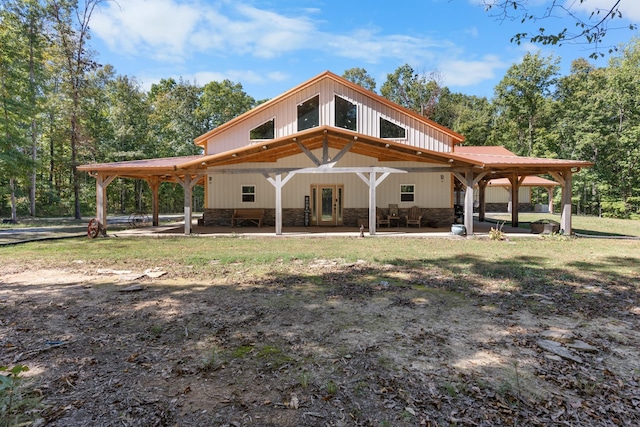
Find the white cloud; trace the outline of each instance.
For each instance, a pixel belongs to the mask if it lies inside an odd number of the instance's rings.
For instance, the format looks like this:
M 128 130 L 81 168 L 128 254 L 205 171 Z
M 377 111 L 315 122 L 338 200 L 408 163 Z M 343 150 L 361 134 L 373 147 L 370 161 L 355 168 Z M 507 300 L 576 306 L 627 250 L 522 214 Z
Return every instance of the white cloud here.
M 475 85 L 487 80 L 491 80 L 495 78 L 499 72 L 509 65 L 494 55 L 488 55 L 479 60 L 445 60 L 439 65 L 439 69 L 444 76 L 445 85 L 462 87 Z
M 262 58 L 271 58 L 306 46 L 310 42 L 304 36 L 312 37 L 316 30 L 312 20 L 304 16 L 291 18 L 270 11 L 262 10 L 237 2 L 225 2 L 214 5 L 199 4 L 194 1 L 179 3 L 175 0 L 121 0 L 117 2 L 110 2 L 95 14 L 92 21 L 92 32 L 103 40 L 112 51 L 121 51 L 131 55 L 141 54 L 163 61 L 183 61 L 193 54 L 204 52 L 215 52 L 222 55 L 231 51 L 235 54 L 248 54 Z
M 217 81 L 219 82 L 227 79 L 233 82 L 240 82 L 243 84 L 263 84 L 271 82 L 279 82 L 288 79 L 289 75 L 279 72 L 275 72 L 263 74 L 250 70 L 228 70 L 226 71 L 203 71 L 195 73 L 195 74 L 189 78 L 196 81 L 199 85 L 204 85 L 212 81 Z
M 384 33 L 381 29 L 364 25 L 344 31 L 325 31 L 320 10 L 299 8 L 288 14 L 261 9 L 241 0 L 223 0 L 212 2 L 197 0 L 120 0 L 104 4 L 94 16 L 92 22 L 93 35 L 103 40 L 111 51 L 134 57 L 139 63 L 146 58 L 163 63 L 182 63 L 183 78 L 195 80 L 200 84 L 227 79 L 248 84 L 264 85 L 288 80 L 291 76 L 285 72 L 263 73 L 244 69 L 252 58 L 263 60 L 284 57 L 288 61 L 295 62 L 297 57 L 289 54 L 298 52 L 306 54 L 313 52 L 318 61 L 333 61 L 337 57 L 370 64 L 394 64 L 390 68 L 407 63 L 418 69 L 438 69 L 444 73 L 447 85 L 467 86 L 494 78 L 498 69 L 505 66 L 496 56 L 486 56 L 481 59 L 465 60 L 463 49 L 447 40 L 434 38 L 424 34 Z M 478 29 L 470 27 L 467 34 L 474 38 L 478 36 Z M 214 71 L 195 71 L 194 67 Z M 284 60 L 279 67 L 287 69 Z M 145 80 L 155 82 L 153 77 Z
M 182 59 L 184 48 L 199 18 L 199 12 L 194 7 L 175 3 L 171 0 L 121 0 L 117 2 L 109 2 L 106 7 L 101 8 L 93 15 L 91 26 L 93 34 L 99 37 L 114 51 L 121 51 L 131 55 L 144 53 L 162 60 L 171 60 Z
M 422 62 L 432 60 L 435 56 L 435 52 L 447 46 L 447 43 L 427 38 L 393 34 L 389 35 L 380 35 L 377 31 L 368 29 L 359 29 L 347 35 L 333 34 L 324 34 L 320 47 L 334 55 L 362 61 L 369 63 L 377 63 L 390 59 L 407 63 Z

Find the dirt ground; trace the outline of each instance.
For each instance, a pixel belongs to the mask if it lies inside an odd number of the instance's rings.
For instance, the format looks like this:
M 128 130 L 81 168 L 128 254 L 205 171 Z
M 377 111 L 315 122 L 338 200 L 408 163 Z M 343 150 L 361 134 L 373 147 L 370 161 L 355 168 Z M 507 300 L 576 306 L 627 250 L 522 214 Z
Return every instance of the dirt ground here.
M 470 284 L 429 269 L 319 259 L 312 262 L 279 266 L 261 278 L 247 277 L 240 266 L 218 269 L 214 276 L 177 274 L 149 265 L 119 271 L 71 260 L 65 269 L 16 265 L 4 259 L 0 274 L 0 366 L 28 365 L 25 396 L 39 397 L 39 405 L 21 408 L 23 419 L 32 419 L 35 426 L 344 426 L 557 425 L 640 425 L 640 303 L 636 283 L 621 281 L 537 288 L 536 292 L 506 291 L 500 279 Z

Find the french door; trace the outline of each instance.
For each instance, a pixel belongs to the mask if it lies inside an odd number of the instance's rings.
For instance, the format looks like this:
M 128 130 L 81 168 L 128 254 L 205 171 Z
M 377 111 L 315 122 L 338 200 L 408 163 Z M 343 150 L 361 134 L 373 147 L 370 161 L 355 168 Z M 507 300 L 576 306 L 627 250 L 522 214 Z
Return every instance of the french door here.
M 313 225 L 322 226 L 337 226 L 343 224 L 343 211 L 344 189 L 342 184 L 317 184 L 311 186 L 311 220 Z

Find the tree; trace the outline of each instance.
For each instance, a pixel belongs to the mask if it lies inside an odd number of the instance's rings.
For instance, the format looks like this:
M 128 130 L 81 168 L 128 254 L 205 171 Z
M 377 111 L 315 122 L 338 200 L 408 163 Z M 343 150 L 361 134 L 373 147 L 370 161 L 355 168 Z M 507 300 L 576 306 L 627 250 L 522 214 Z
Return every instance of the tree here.
M 208 83 L 204 86 L 200 100 L 200 105 L 196 112 L 203 121 L 205 128 L 203 133 L 216 127 L 224 123 L 253 108 L 256 104 L 255 99 L 247 94 L 240 83 L 234 83 L 227 79 L 221 82 L 213 81 Z
M 628 217 L 632 213 L 640 213 L 640 95 L 637 90 L 640 85 L 640 39 L 635 39 L 632 43 L 626 46 L 620 55 L 611 58 L 606 75 L 606 87 L 600 91 L 600 108 L 609 120 L 608 133 L 602 138 L 599 153 L 599 169 L 609 186 L 606 190 L 603 211 L 614 216 Z
M 0 44 L 3 48 L 0 52 L 0 133 L 2 154 L 0 156 L 0 172 L 9 178 L 9 189 L 11 197 L 11 215 L 13 223 L 17 218 L 16 195 L 16 183 L 22 181 L 27 182 L 28 169 L 31 169 L 32 186 L 31 213 L 35 215 L 35 173 L 32 168 L 36 159 L 36 117 L 37 113 L 36 102 L 41 73 L 41 69 L 38 65 L 42 50 L 42 35 L 39 30 L 42 18 L 42 11 L 37 1 L 18 1 L 14 2 L 2 2 L 0 10 Z
M 70 163 L 74 205 L 74 215 L 75 219 L 81 219 L 80 192 L 79 175 L 77 169 L 78 163 L 78 151 L 84 140 L 81 124 L 82 109 L 81 102 L 85 92 L 88 72 L 96 69 L 98 65 L 94 60 L 94 55 L 88 47 L 88 41 L 90 37 L 89 23 L 96 7 L 108 0 L 84 0 L 82 9 L 78 5 L 77 0 L 49 0 L 50 9 L 55 25 L 55 43 L 58 48 L 61 61 L 59 65 L 63 71 L 63 90 L 68 101 L 66 112 L 69 126 Z
M 536 139 L 538 130 L 545 128 L 544 120 L 548 118 L 544 113 L 549 111 L 546 105 L 550 100 L 559 70 L 558 64 L 560 60 L 550 56 L 543 59 L 539 53 L 533 54 L 527 53 L 520 64 L 514 64 L 507 71 L 506 75 L 495 88 L 494 104 L 497 108 L 498 120 L 505 125 L 497 129 L 499 139 L 507 137 L 512 140 L 504 143 L 520 155 L 532 156 L 545 151 L 544 142 Z M 509 129 L 515 130 L 516 134 L 510 134 Z M 542 146 L 537 146 L 538 141 Z
M 590 56 L 594 58 L 605 55 L 599 50 L 612 24 L 623 17 L 620 7 L 623 0 L 614 0 L 610 7 L 603 9 L 595 5 L 586 20 L 581 19 L 579 6 L 586 4 L 587 0 L 581 0 L 577 2 L 562 2 L 554 0 L 545 6 L 543 11 L 528 11 L 528 0 L 483 0 L 485 9 L 501 20 L 519 20 L 523 24 L 531 22 L 537 25 L 539 21 L 551 22 L 551 18 L 566 18 L 573 23 L 574 31 L 569 30 L 569 26 L 562 26 L 547 32 L 546 28 L 538 26 L 534 33 L 526 32 L 516 33 L 510 40 L 515 43 L 520 44 L 524 41 L 546 45 L 561 45 L 566 42 L 571 43 L 587 43 L 595 46 L 594 52 Z M 633 31 L 637 30 L 636 24 L 631 24 L 627 27 Z M 618 48 L 612 47 L 607 50 L 610 54 Z
M 428 75 L 416 73 L 410 65 L 406 64 L 396 69 L 395 73 L 387 74 L 387 79 L 381 88 L 381 94 L 386 98 L 398 104 L 414 111 L 430 119 L 433 115 L 441 93 L 442 88 L 440 83 L 441 79 L 437 72 L 433 72 Z
M 487 145 L 491 143 L 491 131 L 493 123 L 493 106 L 486 97 L 481 97 L 465 95 L 460 93 L 453 93 L 446 87 L 444 87 L 432 118 L 436 122 L 453 130 L 465 136 L 465 145 Z
M 153 84 L 148 95 L 149 107 L 151 111 L 148 121 L 149 127 L 148 139 L 149 147 L 148 154 L 153 157 L 161 157 L 191 155 L 200 153 L 200 149 L 193 144 L 194 139 L 205 132 L 206 127 L 202 120 L 197 113 L 200 103 L 200 98 L 202 94 L 202 88 L 195 84 L 183 80 L 177 81 L 169 77 L 169 79 L 162 79 L 158 84 Z
M 376 83 L 374 78 L 369 75 L 365 68 L 349 68 L 343 73 L 342 77 L 374 93 L 376 88 Z

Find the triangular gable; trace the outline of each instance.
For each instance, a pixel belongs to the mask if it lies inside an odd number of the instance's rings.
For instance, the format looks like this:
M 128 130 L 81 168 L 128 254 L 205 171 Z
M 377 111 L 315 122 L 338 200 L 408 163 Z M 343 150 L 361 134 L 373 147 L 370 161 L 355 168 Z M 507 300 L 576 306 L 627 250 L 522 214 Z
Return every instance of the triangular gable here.
M 330 81 L 336 85 L 343 87 L 374 104 L 380 105 L 389 110 L 389 117 L 402 119 L 407 118 L 419 124 L 416 128 L 424 128 L 424 133 L 436 135 L 441 134 L 447 140 L 451 147 L 448 151 L 455 145 L 463 142 L 465 137 L 410 110 L 400 106 L 373 92 L 367 90 L 360 86 L 333 73 L 327 71 L 315 77 L 276 97 L 214 129 L 196 138 L 195 143 L 205 148 L 210 141 L 215 141 L 217 137 L 223 134 L 232 135 L 236 141 L 246 138 L 241 145 L 248 145 L 248 132 L 246 128 L 248 122 L 253 126 L 258 126 L 273 117 L 278 121 L 278 113 L 281 109 L 281 105 L 291 104 L 293 100 L 305 99 L 312 96 L 316 93 L 312 88 L 316 87 L 324 81 Z M 288 129 L 275 137 L 294 136 L 296 129 Z M 420 142 L 414 141 L 413 134 L 407 138 L 408 145 L 419 146 Z M 233 135 L 232 128 L 244 128 L 242 135 Z M 219 152 L 234 148 L 240 148 L 239 144 L 215 151 Z M 365 132 L 361 133 L 370 136 L 378 136 Z M 430 148 L 423 145 L 425 149 Z M 320 123 L 325 125 L 329 123 Z

